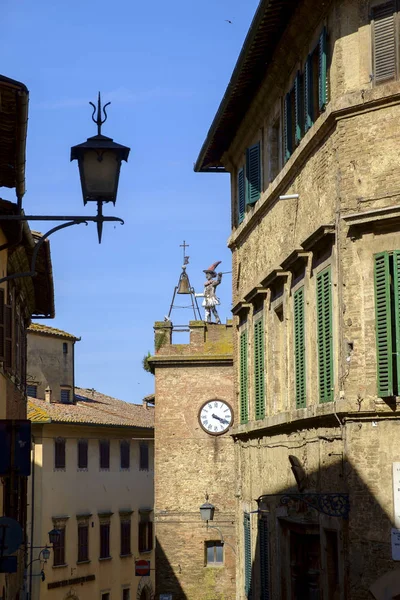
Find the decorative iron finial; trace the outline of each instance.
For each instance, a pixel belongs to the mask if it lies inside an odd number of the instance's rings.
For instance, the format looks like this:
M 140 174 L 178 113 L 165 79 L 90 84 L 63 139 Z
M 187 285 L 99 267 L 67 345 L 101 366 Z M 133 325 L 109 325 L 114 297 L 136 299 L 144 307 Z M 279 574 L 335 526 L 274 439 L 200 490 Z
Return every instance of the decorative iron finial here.
M 184 243 L 179 246 L 183 248 L 183 264 L 184 266 L 188 264 L 189 264 L 189 256 L 186 256 L 186 248 L 189 247 L 189 244 L 186 244 L 185 240 L 182 242 Z
M 98 95 L 97 110 L 97 116 L 95 120 L 94 116 L 96 111 L 96 107 L 94 103 L 90 102 L 89 103 L 93 108 L 92 118 L 93 122 L 97 125 L 98 131 L 98 135 L 101 135 L 101 129 L 102 125 L 106 122 L 107 118 L 106 107 L 112 103 L 110 102 L 106 103 L 103 107 L 103 109 L 101 107 L 101 96 L 99 91 Z M 104 117 L 104 119 L 101 118 L 101 110 L 103 110 Z

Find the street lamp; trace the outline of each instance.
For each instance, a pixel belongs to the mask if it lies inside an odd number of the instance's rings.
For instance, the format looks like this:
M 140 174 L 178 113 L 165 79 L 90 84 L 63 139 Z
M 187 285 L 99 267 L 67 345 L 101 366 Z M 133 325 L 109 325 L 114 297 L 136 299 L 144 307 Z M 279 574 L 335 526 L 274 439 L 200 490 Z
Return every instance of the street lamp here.
M 48 532 L 49 540 L 51 545 L 53 545 L 57 543 L 59 541 L 61 533 L 60 530 L 56 529 L 52 529 L 52 530 Z
M 24 571 L 24 587 L 26 591 L 28 579 L 28 570 L 30 571 L 29 578 L 29 593 L 28 598 L 31 598 L 32 582 L 33 577 L 41 577 L 42 581 L 45 581 L 44 564 L 39 573 L 35 574 L 32 573 L 32 566 L 34 562 L 46 563 L 50 556 L 50 549 L 47 544 L 44 546 L 26 546 L 26 556 L 28 556 L 28 549 L 30 552 L 30 562 L 26 564 Z M 54 545 L 58 543 L 61 535 L 61 531 L 55 528 L 54 528 L 48 532 L 49 541 L 54 550 Z M 41 549 L 37 557 L 33 559 L 33 549 Z
M 63 221 L 63 223 L 47 231 L 38 241 L 32 254 L 31 265 L 31 270 L 27 272 L 16 273 L 0 278 L 0 284 L 13 279 L 25 277 L 34 277 L 36 273 L 35 269 L 37 257 L 41 246 L 48 237 L 57 231 L 74 225 L 91 222 L 96 222 L 99 242 L 101 244 L 103 226 L 104 222 L 114 222 L 125 223 L 121 218 L 103 215 L 103 204 L 111 202 L 115 205 L 117 195 L 120 169 L 122 160 L 127 161 L 130 148 L 116 143 L 110 138 L 101 134 L 101 127 L 107 119 L 106 107 L 111 103 L 107 103 L 102 109 L 100 92 L 98 93 L 97 114 L 95 119 L 96 106 L 90 102 L 93 107 L 92 119 L 97 126 L 97 135 L 87 139 L 87 142 L 71 147 L 71 160 L 77 160 L 79 169 L 84 205 L 92 201 L 97 203 L 97 216 L 25 215 L 21 210 L 20 214 L 0 214 L 0 221 L 15 221 L 19 222 L 30 221 Z M 102 120 L 102 111 L 104 116 Z
M 207 521 L 212 521 L 214 516 L 215 506 L 208 502 L 206 502 L 200 506 L 200 511 L 201 519 L 204 521 L 209 522 Z

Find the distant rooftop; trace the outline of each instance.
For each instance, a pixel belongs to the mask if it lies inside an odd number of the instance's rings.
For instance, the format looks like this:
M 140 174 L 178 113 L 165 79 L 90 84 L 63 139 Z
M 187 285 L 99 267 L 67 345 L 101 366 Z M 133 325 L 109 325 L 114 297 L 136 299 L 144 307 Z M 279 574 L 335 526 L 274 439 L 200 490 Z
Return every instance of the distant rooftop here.
M 76 404 L 49 403 L 44 400 L 28 397 L 28 418 L 31 422 L 44 423 L 66 423 L 108 425 L 154 429 L 154 408 L 130 403 L 99 393 L 95 390 L 76 387 L 75 392 Z
M 32 323 L 28 328 L 27 332 L 35 333 L 72 340 L 76 341 L 80 341 L 82 339 L 79 337 L 77 337 L 72 334 L 62 330 L 44 325 L 36 323 Z

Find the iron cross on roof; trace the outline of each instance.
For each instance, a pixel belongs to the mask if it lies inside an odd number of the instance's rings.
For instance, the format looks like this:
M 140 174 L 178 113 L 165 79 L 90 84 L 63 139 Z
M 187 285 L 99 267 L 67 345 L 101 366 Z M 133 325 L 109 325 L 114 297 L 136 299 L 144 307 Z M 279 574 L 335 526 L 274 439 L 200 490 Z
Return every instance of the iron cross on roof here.
M 186 244 L 185 240 L 182 242 L 184 243 L 179 246 L 183 248 L 183 255 L 184 263 L 182 264 L 187 265 L 189 262 L 189 256 L 186 256 L 186 247 L 189 247 L 189 244 Z

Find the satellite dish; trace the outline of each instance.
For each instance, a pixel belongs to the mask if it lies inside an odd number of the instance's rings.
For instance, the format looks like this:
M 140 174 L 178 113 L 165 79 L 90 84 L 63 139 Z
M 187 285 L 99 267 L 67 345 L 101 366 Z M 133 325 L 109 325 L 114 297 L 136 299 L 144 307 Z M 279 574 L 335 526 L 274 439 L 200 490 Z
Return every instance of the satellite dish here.
M 21 546 L 23 539 L 23 534 L 21 525 L 15 520 L 8 517 L 0 517 L 0 556 L 8 556 L 14 553 Z

